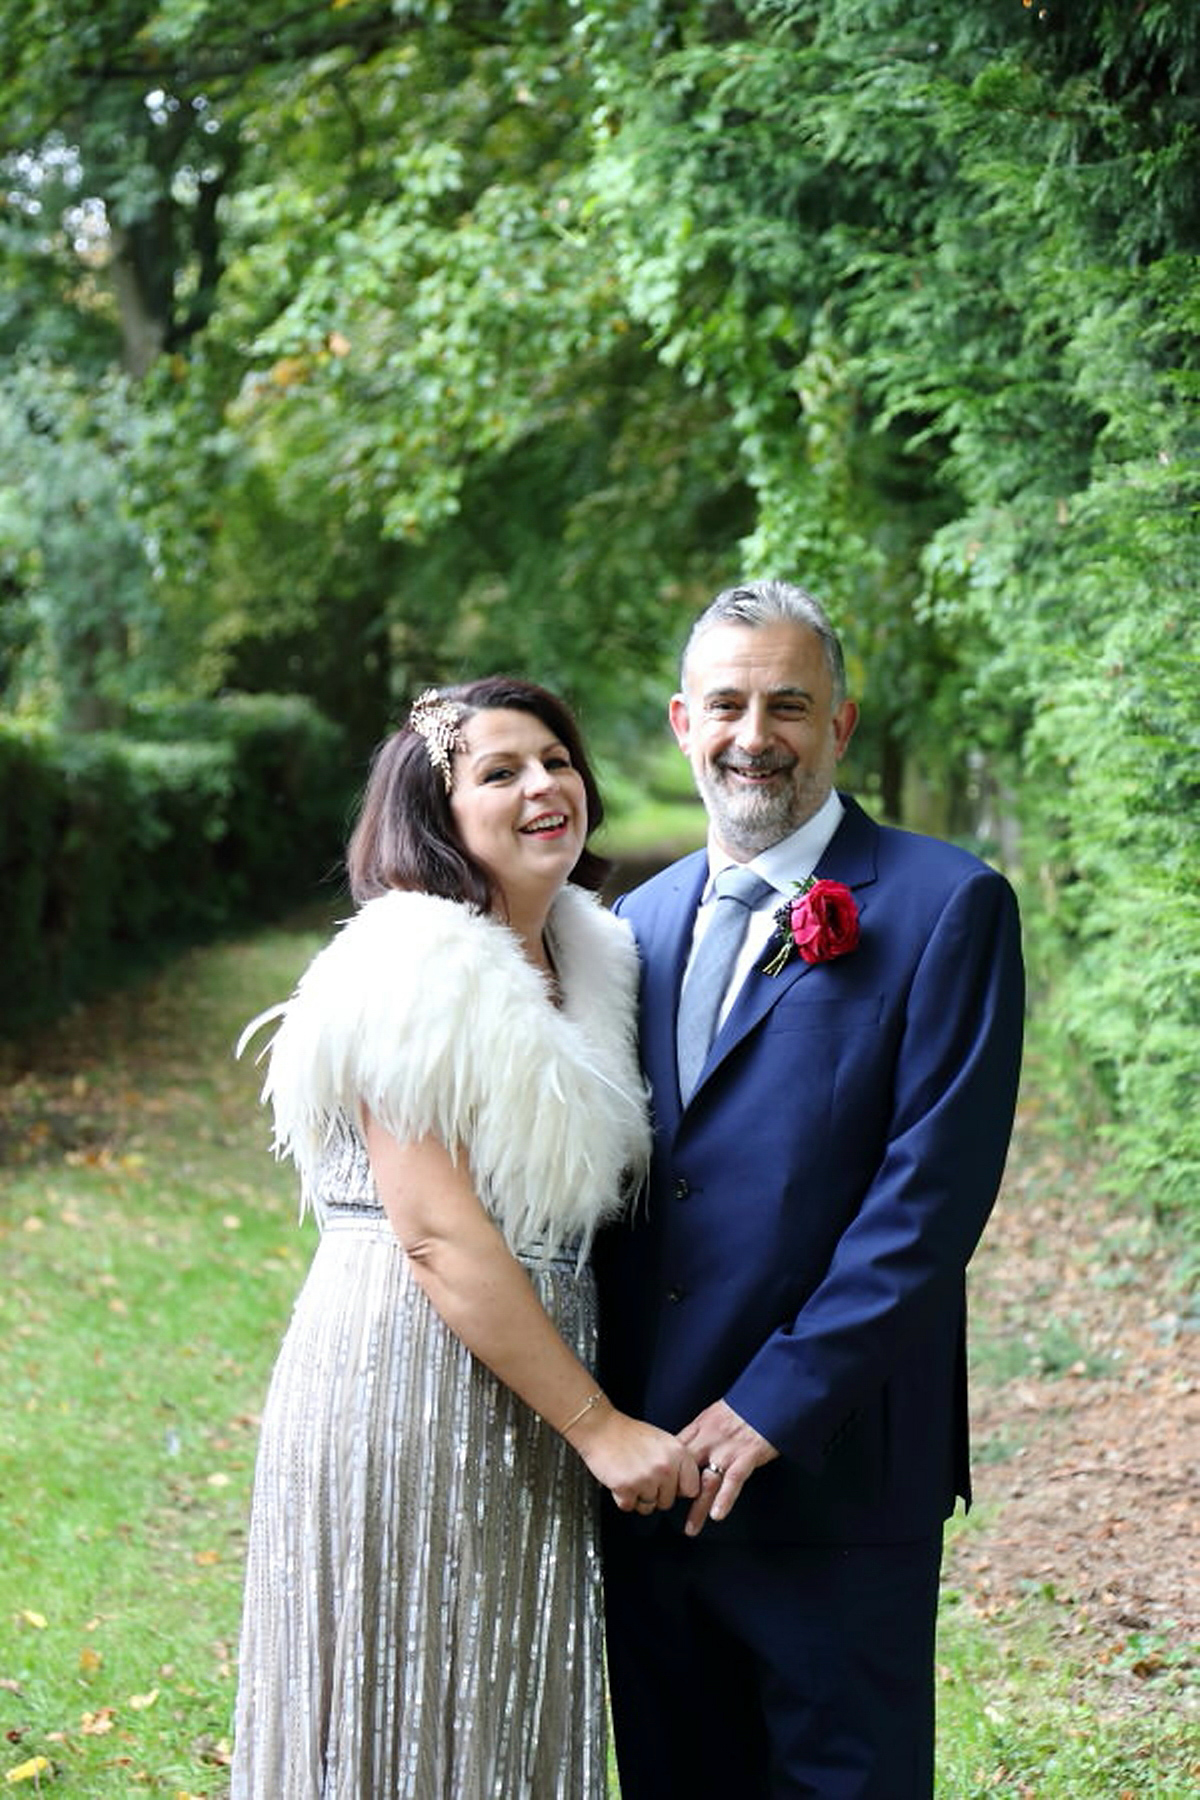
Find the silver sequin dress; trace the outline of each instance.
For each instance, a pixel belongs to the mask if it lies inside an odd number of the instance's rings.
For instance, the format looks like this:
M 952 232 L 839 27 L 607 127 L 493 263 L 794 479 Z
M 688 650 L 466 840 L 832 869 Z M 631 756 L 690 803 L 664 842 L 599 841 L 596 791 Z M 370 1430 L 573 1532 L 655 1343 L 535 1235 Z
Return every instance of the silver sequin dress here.
M 320 1156 L 311 1197 L 323 1230 L 273 1373 L 263 1414 L 249 1535 L 230 1800 L 602 1800 L 607 1791 L 599 1566 L 596 1545 L 597 1488 L 571 1447 L 469 1353 L 426 1299 L 378 1202 L 362 1139 L 340 1120 Z M 591 1273 L 565 1245 L 553 1258 L 517 1250 L 548 1313 L 581 1360 L 594 1367 L 595 1297 Z

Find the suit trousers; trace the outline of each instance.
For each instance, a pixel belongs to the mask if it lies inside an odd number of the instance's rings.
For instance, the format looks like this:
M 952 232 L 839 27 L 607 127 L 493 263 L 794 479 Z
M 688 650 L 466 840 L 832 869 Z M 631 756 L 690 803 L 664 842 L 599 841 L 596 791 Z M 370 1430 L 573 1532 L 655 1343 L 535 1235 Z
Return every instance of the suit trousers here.
M 856 1545 L 743 1544 L 704 1534 L 692 1541 L 662 1523 L 641 1532 L 625 1518 L 606 1519 L 605 1565 L 609 1677 L 622 1800 L 699 1800 L 723 1794 L 753 1800 L 931 1800 L 934 1762 L 934 1643 L 943 1533 L 913 1543 Z

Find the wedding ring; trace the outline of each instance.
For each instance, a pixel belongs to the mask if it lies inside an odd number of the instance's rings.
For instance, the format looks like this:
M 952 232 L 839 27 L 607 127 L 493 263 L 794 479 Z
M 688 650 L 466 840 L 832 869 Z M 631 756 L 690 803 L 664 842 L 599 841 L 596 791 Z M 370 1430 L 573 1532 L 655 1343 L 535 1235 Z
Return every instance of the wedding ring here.
M 705 1468 L 719 1477 L 723 1477 L 725 1470 L 723 1466 L 714 1463 L 710 1461 L 706 1463 Z

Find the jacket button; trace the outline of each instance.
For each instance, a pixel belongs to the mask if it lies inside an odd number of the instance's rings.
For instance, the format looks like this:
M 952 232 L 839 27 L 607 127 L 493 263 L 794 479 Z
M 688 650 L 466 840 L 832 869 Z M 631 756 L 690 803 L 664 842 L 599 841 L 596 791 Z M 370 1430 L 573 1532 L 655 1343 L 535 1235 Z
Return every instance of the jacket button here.
M 678 1286 L 670 1286 L 667 1291 L 667 1299 L 672 1303 L 678 1303 L 684 1298 L 684 1290 Z
M 675 1180 L 674 1194 L 676 1199 L 681 1201 L 687 1198 L 690 1193 L 690 1186 L 686 1178 L 680 1177 Z

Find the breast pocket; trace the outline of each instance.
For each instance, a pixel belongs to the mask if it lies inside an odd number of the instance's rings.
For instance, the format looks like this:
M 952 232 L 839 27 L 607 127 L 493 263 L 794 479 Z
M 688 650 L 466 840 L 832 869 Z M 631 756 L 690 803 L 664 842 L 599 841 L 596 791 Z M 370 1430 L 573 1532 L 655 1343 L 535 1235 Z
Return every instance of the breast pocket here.
M 847 1032 L 879 1028 L 884 1012 L 884 996 L 841 998 L 835 996 L 806 999 L 794 995 L 774 1010 L 768 1027 L 772 1034 Z

